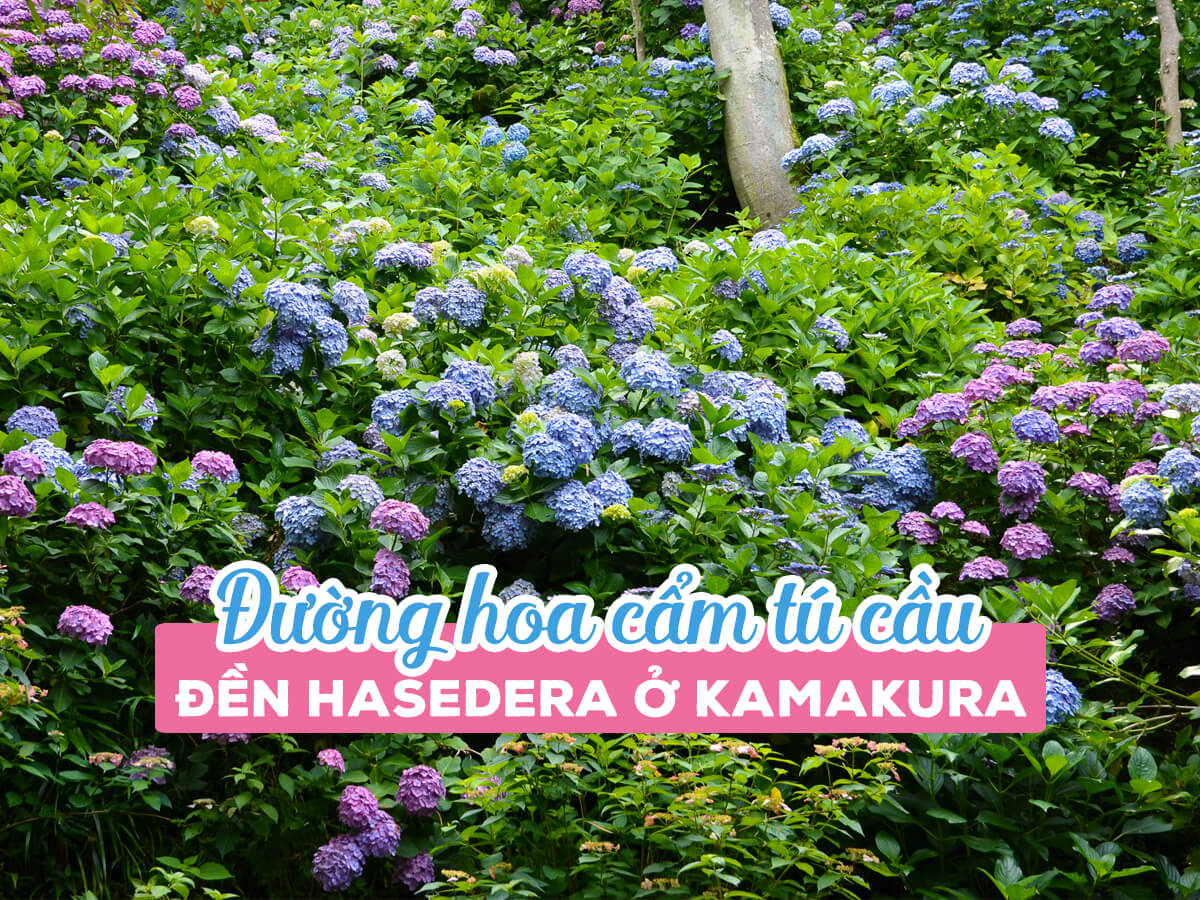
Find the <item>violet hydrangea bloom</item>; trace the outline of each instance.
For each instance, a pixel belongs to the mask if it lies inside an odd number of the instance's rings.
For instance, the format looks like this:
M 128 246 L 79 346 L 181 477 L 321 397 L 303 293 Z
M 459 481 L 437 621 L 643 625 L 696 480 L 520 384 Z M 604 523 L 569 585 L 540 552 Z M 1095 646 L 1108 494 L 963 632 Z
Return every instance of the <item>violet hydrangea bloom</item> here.
M 950 449 L 951 455 L 965 462 L 968 467 L 976 471 L 989 473 L 995 471 L 1000 459 L 992 444 L 991 440 L 986 434 L 979 432 L 968 432 L 955 440 Z
M 410 572 L 403 558 L 392 551 L 381 547 L 376 553 L 372 573 L 371 590 L 400 600 L 408 595 L 410 586 Z
M 210 477 L 227 484 L 234 482 L 240 478 L 236 465 L 231 457 L 224 452 L 203 450 L 196 453 L 191 460 L 192 474 L 196 477 Z
M 987 556 L 981 556 L 964 564 L 959 575 L 959 580 L 963 581 L 970 580 L 980 580 L 987 581 L 1007 578 L 1009 574 L 1008 566 L 1003 562 Z
M 65 518 L 66 524 L 81 528 L 104 530 L 115 523 L 115 515 L 108 509 L 99 503 L 89 502 L 74 506 L 67 514 Z
M 398 883 L 410 892 L 415 893 L 424 885 L 434 880 L 435 874 L 432 857 L 425 851 L 413 857 L 400 859 L 393 872 L 392 879 L 394 883 Z
M 1015 558 L 1023 560 L 1040 559 L 1052 553 L 1054 548 L 1049 536 L 1038 526 L 1030 523 L 1022 523 L 1010 527 L 1001 538 L 1000 545 Z
M 318 762 L 330 769 L 341 773 L 345 773 L 346 767 L 344 759 L 342 755 L 337 749 L 330 748 L 320 751 L 317 755 Z
M 369 523 L 371 528 L 386 533 L 396 535 L 407 541 L 420 540 L 429 534 L 429 521 L 417 506 L 406 501 L 386 500 L 371 513 Z
M 374 815 L 379 809 L 378 800 L 368 788 L 358 785 L 350 785 L 344 789 L 339 800 L 338 809 L 339 819 L 345 824 L 354 828 L 364 828 L 369 825 Z
M 17 476 L 27 481 L 32 482 L 47 474 L 45 463 L 35 454 L 26 450 L 18 450 L 4 454 L 3 465 L 3 472 L 8 475 Z
M 28 518 L 36 509 L 36 500 L 25 484 L 22 478 L 12 475 L 1 475 L 0 480 L 0 514 L 18 518 Z
M 960 507 L 955 503 L 951 501 L 944 501 L 935 505 L 930 512 L 930 516 L 936 520 L 947 520 L 956 523 L 961 523 L 965 520 L 965 515 Z
M 1134 609 L 1136 605 L 1135 597 L 1131 589 L 1126 585 L 1122 584 L 1110 584 L 1101 589 L 1091 606 L 1098 618 L 1111 623 L 1116 623 L 1128 613 Z
M 364 855 L 353 835 L 342 834 L 336 836 L 317 850 L 313 857 L 312 870 L 314 877 L 326 892 L 340 892 L 345 890 L 362 874 L 365 861 Z
M 198 563 L 191 572 L 180 584 L 180 598 L 193 602 L 207 603 L 210 599 L 209 590 L 218 572 L 213 567 Z
M 101 611 L 86 605 L 73 605 L 64 609 L 57 623 L 57 631 L 64 636 L 77 639 L 94 646 L 106 644 L 114 629 L 109 616 Z
M 923 513 L 918 511 L 911 511 L 904 514 L 897 523 L 897 531 L 902 535 L 910 538 L 920 545 L 933 545 L 939 542 L 941 538 L 940 528 Z
M 307 587 L 318 587 L 320 583 L 314 574 L 300 565 L 288 567 L 281 575 L 279 581 L 281 586 L 289 592 L 295 594 Z
M 447 794 L 440 773 L 430 766 L 418 765 L 405 770 L 400 776 L 396 796 L 397 801 L 401 803 L 410 815 L 423 816 L 432 814 L 437 808 L 438 804 Z
M 401 829 L 390 814 L 378 808 L 372 815 L 368 823 L 354 837 L 366 857 L 377 858 L 395 857 L 401 837 Z
M 156 458 L 152 451 L 133 442 L 96 439 L 84 449 L 82 457 L 85 464 L 96 468 L 107 469 L 121 476 L 150 474 L 156 463 Z

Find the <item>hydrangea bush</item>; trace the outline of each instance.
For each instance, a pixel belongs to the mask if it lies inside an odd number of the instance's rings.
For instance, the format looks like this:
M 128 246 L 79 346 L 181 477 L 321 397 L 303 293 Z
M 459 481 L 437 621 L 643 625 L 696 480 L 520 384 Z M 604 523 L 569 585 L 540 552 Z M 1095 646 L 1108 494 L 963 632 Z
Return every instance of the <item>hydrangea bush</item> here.
M 210 896 L 484 892 L 523 896 L 1074 895 L 1185 896 L 1196 889 L 1195 631 L 1200 587 L 1200 437 L 1193 255 L 1200 224 L 1192 169 L 1157 152 L 1153 29 L 1136 3 L 1074 9 L 1003 2 L 770 5 L 795 107 L 796 148 L 780 161 L 797 186 L 796 209 L 778 228 L 733 216 L 722 154 L 719 82 L 695 0 L 642 4 L 648 59 L 638 63 L 624 11 L 595 2 L 279 3 L 93 8 L 0 3 L 0 739 L 13 849 L 1 856 L 8 892 L 151 897 L 204 887 Z M 329 578 L 391 596 L 459 591 L 471 564 L 495 563 L 501 595 L 649 591 L 679 559 L 699 565 L 709 591 L 764 598 L 782 574 L 832 578 L 847 601 L 900 587 L 910 566 L 929 561 L 955 591 L 978 592 L 996 620 L 1041 622 L 1050 633 L 1043 736 L 793 737 L 508 735 L 467 741 L 454 736 L 158 735 L 152 728 L 154 626 L 214 619 L 207 592 L 220 566 L 246 557 L 270 564 L 293 594 Z M 1196 94 L 1194 12 L 1183 8 L 1185 102 Z

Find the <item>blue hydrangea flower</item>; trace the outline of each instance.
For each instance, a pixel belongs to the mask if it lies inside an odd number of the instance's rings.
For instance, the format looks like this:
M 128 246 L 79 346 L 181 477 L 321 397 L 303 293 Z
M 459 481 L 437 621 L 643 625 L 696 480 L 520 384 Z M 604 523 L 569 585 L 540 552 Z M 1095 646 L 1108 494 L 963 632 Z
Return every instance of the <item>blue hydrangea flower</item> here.
M 1103 252 L 1099 243 L 1094 238 L 1086 237 L 1078 241 L 1073 248 L 1073 256 L 1080 262 L 1086 265 L 1092 265 L 1100 261 L 1103 256 Z
M 589 385 L 571 371 L 566 369 L 560 369 L 548 375 L 542 386 L 539 395 L 542 402 L 586 417 L 600 406 L 600 396 L 597 390 Z
M 656 247 L 651 249 L 644 250 L 636 254 L 631 262 L 631 266 L 639 267 L 652 272 L 658 271 L 675 272 L 679 269 L 679 263 L 674 253 L 668 247 Z
M 424 396 L 425 401 L 437 411 L 454 415 L 460 414 L 473 415 L 475 411 L 472 393 L 469 388 L 458 382 L 444 378 L 430 384 L 426 390 Z
M 641 423 L 636 421 L 629 421 L 624 423 L 612 432 L 610 441 L 614 454 L 621 456 L 632 450 L 640 452 L 644 433 L 644 429 Z
M 1117 244 L 1117 252 L 1118 258 L 1124 265 L 1132 265 L 1145 259 L 1148 254 L 1146 247 L 1146 237 L 1141 233 L 1132 233 L 1119 238 Z
M 817 109 L 817 118 L 821 123 L 841 116 L 852 117 L 856 114 L 856 106 L 850 98 L 840 97 L 826 102 Z
M 818 29 L 812 28 L 804 28 L 799 32 L 798 37 L 801 42 L 808 45 L 815 45 L 820 43 L 822 39 L 822 34 Z
M 634 493 L 625 478 L 613 471 L 609 471 L 602 474 L 587 485 L 587 489 L 595 498 L 602 509 L 612 505 L 627 505 Z
M 1075 715 L 1079 711 L 1082 701 L 1081 694 L 1075 686 L 1057 671 L 1053 669 L 1046 669 L 1046 725 L 1056 725 Z
M 694 440 L 691 432 L 688 426 L 665 418 L 655 418 L 644 430 L 640 447 L 642 458 L 648 457 L 669 462 L 684 462 L 690 459 Z
M 158 406 L 155 400 L 149 393 L 145 394 L 139 408 L 135 410 L 128 410 L 126 404 L 126 397 L 128 393 L 128 388 L 124 386 L 116 386 L 108 396 L 106 405 L 103 412 L 117 416 L 128 424 L 130 413 L 151 413 L 135 420 L 137 424 L 144 432 L 149 433 L 158 420 Z
M 593 424 L 588 420 L 574 413 L 565 412 L 555 415 L 546 425 L 545 434 L 552 439 L 566 446 L 572 454 L 576 465 L 584 465 L 593 459 L 600 445 L 600 439 Z
M 734 363 L 741 359 L 744 353 L 743 348 L 736 336 L 730 331 L 726 329 L 720 329 L 711 336 L 710 343 L 717 351 L 717 355 L 727 362 Z
M 529 128 L 525 125 L 521 123 L 515 123 L 508 128 L 507 133 L 508 140 L 523 143 L 529 139 L 531 133 Z
M 326 315 L 317 319 L 313 324 L 322 356 L 326 366 L 335 366 L 339 364 L 348 348 L 349 336 L 344 326 L 338 321 Z
M 827 370 L 819 373 L 814 377 L 813 382 L 814 386 L 827 391 L 832 394 L 839 396 L 843 395 L 846 388 L 846 384 L 844 378 L 837 372 Z
M 524 514 L 525 504 L 488 504 L 480 534 L 489 546 L 501 552 L 523 549 L 529 545 L 536 531 L 537 522 Z
M 333 303 L 346 317 L 349 322 L 353 325 L 365 324 L 369 315 L 370 309 L 369 299 L 365 291 L 358 285 L 345 281 L 339 281 L 333 286 L 331 294 Z
M 580 481 L 570 480 L 551 492 L 546 499 L 546 504 L 555 514 L 555 524 L 567 531 L 576 532 L 598 524 L 600 515 L 604 508 Z
M 582 252 L 574 252 L 569 255 L 564 262 L 562 268 L 565 273 L 573 278 L 584 282 L 584 288 L 590 292 L 598 294 L 604 291 L 614 276 L 610 265 L 594 253 Z
M 1063 118 L 1057 117 L 1049 117 L 1041 123 L 1038 130 L 1040 135 L 1057 139 L 1066 144 L 1072 143 L 1076 136 L 1073 126 Z
M 619 368 L 620 375 L 630 389 L 654 391 L 670 396 L 677 396 L 681 390 L 681 382 L 679 374 L 665 354 L 659 351 L 640 350 L 624 359 Z
M 873 88 L 870 95 L 871 99 L 879 101 L 886 108 L 890 108 L 913 96 L 913 89 L 911 84 L 901 78 L 894 78 L 880 83 Z
M 833 318 L 827 315 L 819 315 L 814 320 L 811 332 L 831 339 L 837 351 L 845 351 L 849 345 L 849 336 L 845 328 Z
M 409 114 L 408 119 L 413 125 L 423 126 L 432 125 L 436 114 L 433 106 L 428 100 L 422 99 L 418 99 L 414 101 L 414 110 Z
M 359 503 L 360 508 L 368 512 L 373 510 L 385 500 L 381 487 L 370 476 L 361 474 L 352 474 L 344 477 L 338 484 L 338 489 L 348 494 Z
M 491 501 L 499 494 L 503 487 L 501 479 L 502 467 L 497 463 L 482 457 L 474 457 L 462 465 L 454 475 L 454 482 L 460 492 L 478 506 Z
M 400 417 L 404 410 L 415 402 L 409 390 L 399 389 L 378 395 L 372 403 L 371 413 L 373 423 L 381 431 L 397 435 L 402 433 Z
M 535 476 L 555 479 L 569 478 L 577 468 L 577 456 L 570 447 L 543 432 L 532 433 L 526 440 L 522 452 L 523 463 Z
M 747 395 L 744 402 L 744 410 L 748 420 L 749 430 L 764 440 L 773 443 L 777 443 L 786 439 L 788 434 L 786 416 L 786 403 L 770 390 L 755 390 Z
M 972 62 L 957 62 L 951 68 L 949 74 L 949 82 L 954 85 L 979 86 L 989 79 L 986 69 L 982 65 Z
M 528 149 L 523 143 L 514 141 L 509 141 L 502 146 L 501 155 L 501 159 L 506 166 L 510 166 L 524 159 L 528 156 Z
M 480 141 L 480 147 L 485 148 L 501 145 L 506 139 L 504 130 L 494 125 L 488 125 L 481 134 Z
M 770 2 L 768 8 L 770 18 L 773 26 L 776 30 L 785 31 L 790 27 L 792 19 L 790 11 L 785 7 L 777 2 Z
M 1158 467 L 1158 474 L 1168 480 L 1175 492 L 1183 496 L 1191 495 L 1200 484 L 1200 460 L 1191 451 L 1184 448 L 1172 448 L 1166 452 Z
M 324 518 L 324 511 L 314 500 L 306 496 L 294 496 L 283 499 L 276 508 L 274 517 L 281 527 L 288 544 L 301 547 L 312 547 L 319 541 L 321 534 L 321 524 Z
M 1159 527 L 1167 516 L 1167 504 L 1161 490 L 1149 480 L 1140 477 L 1123 489 L 1120 494 L 1119 502 L 1122 513 L 1139 529 L 1151 529 Z
M 1011 428 L 1013 433 L 1019 440 L 1036 443 L 1055 443 L 1059 437 L 1059 431 L 1056 423 L 1052 416 L 1040 409 L 1026 409 L 1014 415 L 1011 421 Z
M 349 440 L 342 440 L 340 443 L 323 452 L 321 456 L 321 468 L 329 469 L 336 463 L 346 461 L 356 462 L 360 460 L 362 455 L 360 450 L 354 442 Z
M 383 246 L 376 254 L 373 261 L 373 266 L 377 269 L 386 269 L 398 267 L 405 267 L 415 269 L 425 269 L 433 266 L 433 258 L 432 253 L 416 244 L 406 241 L 400 241 Z
M 453 279 L 446 286 L 444 299 L 440 308 L 441 313 L 463 327 L 476 327 L 482 324 L 487 300 L 486 293 L 465 279 Z
M 230 105 L 217 105 L 207 110 L 207 115 L 214 120 L 213 131 L 221 137 L 227 137 L 237 131 L 241 126 L 241 121 L 236 111 Z

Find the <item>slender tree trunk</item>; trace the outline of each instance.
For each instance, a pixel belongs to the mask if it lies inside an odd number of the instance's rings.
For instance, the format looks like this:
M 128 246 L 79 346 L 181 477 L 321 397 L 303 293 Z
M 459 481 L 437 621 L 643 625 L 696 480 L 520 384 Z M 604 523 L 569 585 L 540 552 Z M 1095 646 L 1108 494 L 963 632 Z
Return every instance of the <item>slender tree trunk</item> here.
M 795 144 L 784 69 L 765 0 L 702 0 L 716 69 L 730 71 L 721 84 L 725 99 L 725 142 L 731 175 L 739 203 L 755 217 L 774 226 L 798 204 L 787 174 L 781 167 L 781 159 Z
M 636 58 L 639 63 L 645 61 L 646 57 L 645 36 L 641 16 L 639 0 L 630 0 L 631 6 L 631 15 L 635 41 L 635 50 Z
M 1166 129 L 1166 140 L 1169 148 L 1174 148 L 1182 142 L 1182 117 L 1179 93 L 1179 67 L 1181 36 L 1178 27 L 1172 0 L 1155 0 L 1156 9 L 1160 31 L 1160 65 L 1159 70 L 1163 108 L 1167 118 Z

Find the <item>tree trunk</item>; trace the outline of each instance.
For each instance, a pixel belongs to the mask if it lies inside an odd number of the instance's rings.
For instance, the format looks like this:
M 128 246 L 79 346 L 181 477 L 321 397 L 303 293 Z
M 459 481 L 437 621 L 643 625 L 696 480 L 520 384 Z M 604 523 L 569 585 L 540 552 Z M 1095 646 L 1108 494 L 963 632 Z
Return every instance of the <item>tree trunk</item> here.
M 1166 140 L 1169 148 L 1174 148 L 1182 142 L 1182 117 L 1179 93 L 1179 64 L 1181 39 L 1172 0 L 1155 0 L 1160 32 L 1160 65 L 1159 70 L 1163 108 L 1166 118 Z
M 731 176 L 739 203 L 755 217 L 774 226 L 799 204 L 787 174 L 781 167 L 781 159 L 795 144 L 784 70 L 765 0 L 703 0 L 712 55 L 717 71 L 727 69 L 730 74 L 721 84 L 725 99 L 725 142 Z
M 641 17 L 639 0 L 630 0 L 631 6 L 631 15 L 635 41 L 635 49 L 636 59 L 639 63 L 644 62 L 646 58 L 645 36 Z

